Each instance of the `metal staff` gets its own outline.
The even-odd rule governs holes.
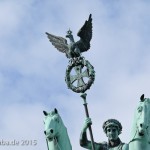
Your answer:
[[[85,109],[86,117],[90,118],[89,117],[89,114],[87,105],[86,98],[87,94],[85,93],[84,92],[81,96],[81,97],[83,100],[83,104]],[[89,131],[91,140],[92,150],[95,150],[94,145],[94,140],[92,131],[91,124],[89,127]]]
[[[46,139],[47,146],[48,150],[49,150],[48,144],[48,140]]]

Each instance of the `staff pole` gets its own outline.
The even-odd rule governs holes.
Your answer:
[[[48,149],[49,150],[48,141],[46,138],[47,147]]]
[[[83,99],[83,103],[85,110],[86,117],[90,118],[88,117],[90,117],[89,114],[87,105],[86,98],[87,94],[86,93],[82,93],[84,94],[81,94],[81,98]],[[95,150],[94,145],[94,140],[91,126],[90,124],[89,129],[89,130],[91,141],[92,150]]]

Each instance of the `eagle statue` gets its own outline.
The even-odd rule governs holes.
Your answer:
[[[90,43],[92,36],[92,16],[90,13],[88,20],[86,20],[84,24],[78,32],[77,35],[78,36],[80,37],[80,40],[76,42],[74,40],[72,33],[73,32],[69,29],[67,32],[66,38],[68,38],[70,39],[70,43],[68,44],[66,39],[62,37],[53,35],[49,33],[46,32],[47,36],[49,40],[55,47],[56,48],[61,52],[66,54],[67,58],[75,58],[81,56],[81,53],[86,51],[90,49]]]

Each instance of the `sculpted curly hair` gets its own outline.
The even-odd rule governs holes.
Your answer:
[[[106,130],[108,126],[113,125],[111,126],[116,126],[118,129],[120,135],[122,131],[122,126],[120,122],[118,120],[114,119],[108,119],[108,120],[104,122],[102,127],[103,127],[104,132],[106,133]]]

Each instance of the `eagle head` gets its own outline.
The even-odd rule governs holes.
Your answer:
[[[73,39],[72,31],[69,29],[67,32],[66,38],[69,38],[71,42],[74,42],[74,37]]]

